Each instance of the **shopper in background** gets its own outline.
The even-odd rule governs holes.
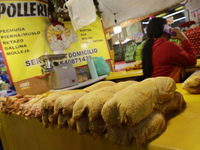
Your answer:
[[[147,29],[147,33],[148,39],[145,44],[143,48],[142,55],[142,63],[144,78],[154,77],[161,76],[168,76],[173,78],[176,82],[180,82],[181,69],[186,66],[192,66],[196,64],[196,59],[197,61],[195,50],[193,46],[184,34],[183,32],[182,32],[178,29],[172,29],[172,31],[176,33],[175,37],[172,38],[176,39],[180,39],[182,47],[177,44],[173,42],[168,41],[171,37],[169,34],[163,31],[164,24],[167,24],[166,20],[162,18],[153,18],[149,23]]]
[[[5,82],[6,83],[10,84],[10,82],[5,74],[4,75],[2,71],[0,71],[0,74],[1,80]]]
[[[0,74],[1,80],[5,82],[5,84],[1,86],[5,89],[7,89],[14,90],[15,92],[15,87],[12,85],[11,85],[9,80],[5,74],[1,71],[0,70]]]

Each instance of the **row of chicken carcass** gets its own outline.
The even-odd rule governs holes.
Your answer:
[[[137,146],[140,146],[148,140],[161,133],[162,133],[166,126],[165,115],[174,111],[180,110],[185,102],[181,93],[176,91],[176,84],[173,79],[166,77],[159,77],[155,78],[150,78],[140,82],[132,81],[128,81],[116,83],[111,81],[103,81],[92,85],[80,91],[78,90],[54,93],[49,95],[41,102],[42,120],[45,127],[47,127],[51,124],[58,124],[59,129],[67,126],[72,129],[76,129],[79,134],[91,133],[93,136],[106,134],[109,140],[113,143],[121,145],[129,145],[132,141],[136,141]]]
[[[180,110],[184,104],[184,100],[181,94],[175,91],[176,89],[176,85],[173,79],[166,77],[159,77],[155,78],[150,78],[140,82],[132,81],[121,82],[117,83],[110,81],[105,81],[99,82],[81,90],[76,90],[57,92],[49,94],[46,93],[41,95],[18,95],[5,98],[1,97],[1,111],[10,115],[13,111],[19,115],[23,115],[27,118],[34,117],[42,120],[45,127],[51,125],[57,124],[59,128],[68,127],[72,129],[76,129],[79,134],[92,133],[94,136],[106,133],[109,140],[113,143],[121,145],[126,145],[130,144],[132,140],[139,146],[163,131],[166,125],[165,115],[176,110]]]
[[[47,97],[48,94],[46,92],[45,94],[37,95],[24,95],[18,94],[14,96],[7,96],[6,99],[2,93],[0,107],[2,112],[6,114],[11,115],[12,113],[16,113],[18,115],[24,115],[27,119],[31,117],[36,118],[38,118],[40,121],[42,117],[41,108],[41,103],[44,98]]]

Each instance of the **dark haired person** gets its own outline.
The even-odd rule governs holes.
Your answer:
[[[184,33],[177,29],[172,29],[176,34],[176,36],[172,38],[176,39],[180,39],[181,43],[182,46],[180,46],[174,42],[167,41],[172,37],[169,34],[163,31],[164,24],[167,24],[166,20],[162,18],[153,18],[149,23],[147,29],[147,33],[148,39],[145,44],[143,48],[142,55],[142,63],[144,78],[154,77],[161,76],[168,76],[173,78],[176,82],[180,82],[180,78],[181,68],[187,66],[192,66],[196,64],[197,59],[195,50],[193,46],[184,34]]]

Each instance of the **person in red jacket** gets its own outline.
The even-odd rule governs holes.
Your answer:
[[[147,33],[148,39],[145,44],[142,51],[142,60],[143,74],[144,78],[154,77],[161,76],[168,76],[173,78],[176,82],[180,82],[180,78],[181,68],[184,67],[189,66],[193,66],[195,65],[197,60],[196,56],[196,52],[194,47],[183,33],[178,29],[172,29],[172,31],[176,33],[175,37],[172,38],[176,39],[180,39],[181,43],[182,46],[180,46],[174,42],[167,41],[171,38],[169,34],[163,31],[164,24],[168,24],[166,20],[162,18],[154,18],[150,20],[150,21],[147,28]]]

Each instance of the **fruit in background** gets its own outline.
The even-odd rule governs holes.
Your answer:
[[[177,39],[170,39],[168,40],[176,43],[181,46],[181,41]]]
[[[184,32],[184,33],[193,45],[196,50],[196,55],[200,55],[200,26],[194,28],[190,28]]]

